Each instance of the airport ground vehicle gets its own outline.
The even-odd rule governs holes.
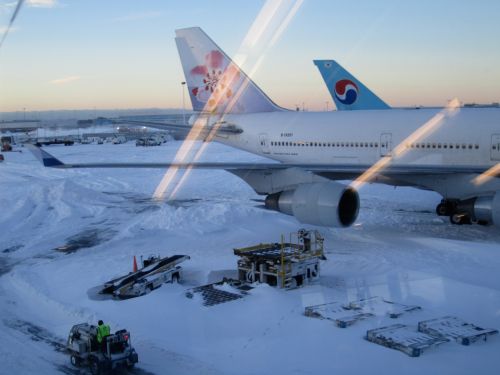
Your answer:
[[[175,255],[162,258],[153,256],[143,261],[143,267],[136,271],[115,279],[109,281],[104,284],[100,294],[110,294],[117,298],[123,299],[136,297],[144,295],[160,287],[165,283],[171,283],[178,282],[181,278],[182,272],[182,268],[179,264],[191,258],[186,255]]]
[[[57,145],[62,144],[65,146],[71,146],[75,143],[72,139],[61,139],[56,138],[52,139],[38,139],[36,143],[38,147],[50,145]]]
[[[136,140],[136,146],[159,146],[163,143],[155,137],[149,137],[147,138],[141,138]]]
[[[102,374],[119,367],[123,367],[132,368],[138,361],[138,355],[132,346],[130,338],[130,333],[124,329],[119,331],[104,338],[105,344],[101,347],[97,341],[97,331],[96,326],[86,323],[82,323],[73,326],[70,331],[67,342],[67,349],[71,357],[71,362],[75,367],[84,366],[88,366],[93,375]]]
[[[116,136],[118,137],[114,137],[111,142],[114,144],[119,144],[126,143],[127,141],[127,139],[123,136]]]
[[[12,151],[13,138],[10,136],[2,136],[0,140],[1,148],[1,152],[7,152]]]

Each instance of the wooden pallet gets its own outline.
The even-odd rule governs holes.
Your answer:
[[[406,325],[398,324],[394,325],[368,330],[366,334],[366,339],[371,342],[403,352],[411,357],[419,357],[425,350],[447,342],[450,340],[444,338],[436,337],[417,331]]]
[[[418,322],[418,330],[421,332],[456,341],[463,345],[468,345],[481,339],[486,341],[489,336],[496,334],[498,334],[498,330],[494,329],[488,329],[482,328],[470,323],[468,323],[459,318],[452,316],[446,316],[444,317]]]

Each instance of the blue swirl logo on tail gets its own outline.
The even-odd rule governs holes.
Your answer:
[[[356,84],[350,80],[346,79],[343,79],[336,82],[335,87],[335,96],[340,103],[347,105],[351,105],[357,100],[358,94],[358,88]]]

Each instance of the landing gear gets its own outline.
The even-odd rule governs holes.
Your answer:
[[[436,214],[439,216],[448,216],[448,210],[445,204],[443,203],[441,203],[437,205],[436,210]]]
[[[454,212],[456,209],[456,202],[454,201],[446,200],[442,200],[440,204],[438,204],[436,208],[436,212],[438,216],[451,216]]]
[[[440,204],[437,205],[436,210],[437,215],[442,216],[449,216],[451,223],[457,225],[471,224],[472,220],[471,216],[464,207],[461,207],[460,201],[454,200],[442,200]]]
[[[469,215],[462,213],[456,213],[452,215],[450,215],[450,222],[453,224],[460,225],[467,224],[471,224],[471,219]]]

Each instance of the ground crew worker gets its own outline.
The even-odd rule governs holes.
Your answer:
[[[105,337],[110,335],[110,326],[106,324],[104,324],[102,320],[98,320],[97,335],[97,340],[102,352],[105,352],[105,343],[106,341],[104,339]]]

